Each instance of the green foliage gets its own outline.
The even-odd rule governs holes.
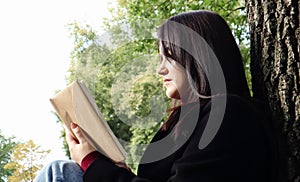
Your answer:
[[[141,19],[149,19],[156,20],[154,19],[164,20],[176,14],[189,11],[196,10],[204,9],[214,11],[220,14],[228,23],[233,31],[234,34],[238,41],[239,42],[243,42],[244,40],[248,40],[247,26],[247,22],[245,8],[245,2],[238,0],[204,0],[200,1],[184,0],[169,1],[161,0],[147,0],[143,1],[139,0],[117,0],[119,6],[112,9],[111,10],[112,15],[115,15],[112,20],[109,20],[114,23],[106,23],[111,25],[117,22],[124,21],[128,23],[136,22],[136,20]],[[122,13],[116,13],[118,12],[124,12]]]
[[[8,164],[10,161],[11,155],[15,146],[18,144],[15,140],[15,137],[5,137],[5,136],[1,134],[1,129],[0,132],[0,160],[1,158],[0,165],[0,182],[3,182],[8,179],[8,176],[12,175],[14,171],[14,169],[7,169],[3,167]]]
[[[86,51],[89,50],[93,50],[97,49],[97,47],[92,45],[96,44],[94,43],[96,35],[89,25],[82,27],[75,22],[71,23],[73,24],[69,24],[69,28],[70,34],[74,40],[74,47],[70,57],[71,57],[71,66],[69,69],[67,80],[69,81],[69,83],[75,80],[78,75],[74,75],[77,74],[82,74],[78,76],[80,77],[82,75],[87,74],[87,75],[83,77],[88,77],[90,78],[92,73],[88,72],[91,71],[86,69],[82,70],[78,70],[82,67],[92,67],[93,61],[89,61],[94,57],[90,57],[91,55],[93,56],[94,55],[89,53],[93,52],[95,55],[99,51]]]

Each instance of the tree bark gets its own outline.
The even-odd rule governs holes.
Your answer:
[[[285,181],[300,181],[300,64],[299,60],[300,50],[300,30],[299,23],[300,19],[299,15],[300,1],[296,0],[246,0],[248,20],[249,25],[251,50],[251,63],[252,85],[253,97],[260,100],[265,103],[270,110],[272,115],[272,125],[275,129],[276,139],[279,145],[280,155],[284,162],[280,164],[280,171],[283,175],[281,179]]]

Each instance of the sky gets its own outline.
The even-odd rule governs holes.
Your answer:
[[[31,139],[43,149],[51,149],[51,152],[43,162],[46,163],[56,159],[67,159],[62,149],[62,142],[59,138],[61,127],[56,122],[56,117],[50,112],[54,110],[49,100],[54,94],[55,90],[62,89],[66,86],[65,76],[70,63],[70,53],[73,47],[73,41],[69,35],[67,24],[75,20],[83,25],[88,24],[101,35],[103,33],[102,24],[103,17],[109,17],[108,4],[111,0],[12,0],[8,1],[0,1],[0,77],[1,81],[0,98],[0,129],[2,134],[6,136],[15,136],[18,141],[27,141]]]

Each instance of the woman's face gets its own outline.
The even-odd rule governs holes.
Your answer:
[[[176,99],[178,100],[182,99],[182,96],[187,88],[188,81],[184,68],[174,60],[163,55],[160,56],[162,56],[160,65],[157,71],[158,74],[163,77],[164,85],[166,88],[166,95],[170,98]]]

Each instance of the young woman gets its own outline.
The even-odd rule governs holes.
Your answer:
[[[161,61],[157,73],[162,76],[168,97],[179,101],[177,106],[173,108],[168,119],[156,134],[143,155],[136,175],[126,168],[114,163],[109,159],[94,149],[85,139],[78,126],[72,124],[73,131],[79,141],[74,140],[71,135],[67,133],[67,141],[69,145],[72,159],[76,162],[64,161],[55,161],[44,168],[35,181],[125,181],[249,181],[270,181],[270,157],[271,150],[267,135],[262,124],[262,117],[252,103],[247,85],[240,53],[230,29],[224,20],[216,13],[204,10],[180,14],[171,18],[158,28],[158,44]]]

